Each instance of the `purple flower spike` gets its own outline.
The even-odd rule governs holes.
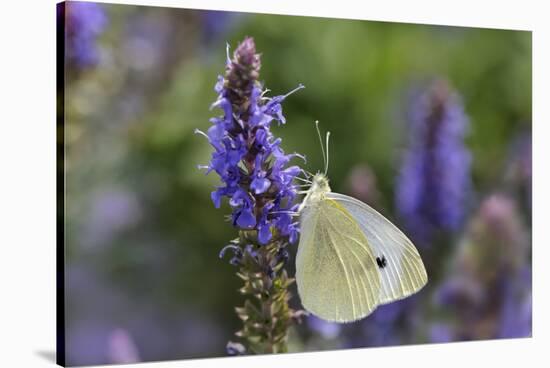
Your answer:
[[[421,245],[429,243],[436,231],[457,231],[462,224],[464,218],[465,206],[470,188],[470,169],[471,159],[470,154],[464,143],[468,120],[464,113],[459,97],[453,93],[445,82],[437,81],[423,94],[414,101],[409,120],[409,146],[404,158],[396,186],[396,200],[397,210],[411,236]]]
[[[298,191],[293,179],[302,171],[298,166],[285,167],[296,154],[286,156],[280,145],[283,140],[274,137],[270,130],[270,123],[274,120],[283,124],[287,121],[283,116],[282,103],[288,96],[305,87],[300,85],[289,93],[271,98],[264,97],[262,92],[263,88],[258,79],[261,62],[252,38],[246,38],[237,48],[226,66],[225,77],[219,77],[214,89],[219,95],[212,107],[221,109],[224,115],[210,119],[212,125],[206,133],[197,132],[207,137],[214,150],[209,165],[205,166],[208,173],[213,170],[219,175],[223,184],[212,193],[211,198],[217,209],[221,206],[222,197],[228,197],[233,210],[232,218],[234,226],[244,229],[254,229],[258,231],[258,239],[261,244],[266,244],[273,239],[273,230],[292,242],[296,242],[298,235],[298,226],[290,220],[289,211],[297,211],[291,204]]]
[[[97,39],[104,31],[108,22],[106,12],[101,4],[82,2],[70,2],[66,4],[65,21],[66,57],[68,62],[79,69],[83,69],[97,65],[99,61],[99,49],[97,45]]]
[[[239,268],[238,275],[245,284],[238,291],[247,297],[244,307],[234,308],[244,326],[235,334],[247,342],[247,347],[239,343],[229,342],[227,346],[228,355],[238,355],[246,352],[263,353],[278,353],[287,351],[288,328],[294,323],[299,322],[304,312],[292,310],[289,305],[290,293],[288,289],[292,282],[284,267],[288,258],[287,245],[298,240],[298,225],[293,216],[297,214],[298,205],[292,203],[297,194],[298,188],[293,179],[303,171],[297,166],[287,166],[294,156],[304,158],[297,154],[286,155],[281,147],[282,140],[273,136],[269,126],[274,120],[281,124],[286,123],[281,103],[292,93],[304,87],[300,86],[286,95],[269,98],[264,96],[266,91],[258,80],[261,62],[252,38],[247,38],[237,47],[231,59],[228,50],[225,76],[219,78],[214,88],[219,97],[212,106],[220,109],[223,115],[210,119],[212,125],[206,133],[196,130],[200,134],[207,138],[213,148],[209,165],[198,165],[208,173],[214,171],[220,176],[221,184],[210,196],[218,209],[224,196],[228,198],[232,211],[231,218],[233,226],[239,229],[239,237],[231,241],[220,253],[220,258],[230,249],[234,254],[229,263]]]

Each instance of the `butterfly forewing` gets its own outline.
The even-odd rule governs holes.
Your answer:
[[[301,213],[301,237],[296,260],[296,278],[298,289],[303,306],[309,311],[325,320],[341,322],[349,322],[363,318],[372,312],[379,303],[380,291],[380,277],[374,254],[363,231],[346,208],[335,200],[326,198],[309,207],[305,207]]]
[[[383,216],[365,203],[351,197],[332,192],[326,195],[346,209],[356,222],[370,245],[375,258],[385,259],[383,268],[379,267],[380,278],[381,282],[379,303],[385,303],[404,298],[420,290],[427,282],[427,273],[417,250],[412,243],[399,229]]]

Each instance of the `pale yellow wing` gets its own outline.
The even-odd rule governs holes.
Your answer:
[[[328,321],[349,322],[363,318],[372,312],[379,304],[380,288],[379,272],[374,255],[362,230],[347,210],[335,200],[324,199],[302,210],[300,217],[301,236],[296,259],[296,280],[299,294],[304,308],[315,315]]]
[[[410,240],[394,225],[378,212],[366,204],[354,198],[344,195],[330,192],[327,196],[345,208],[357,222],[368,242],[375,257],[386,258],[386,267],[379,268],[381,283],[379,303],[383,304],[404,298],[420,290],[427,282],[427,274],[421,258],[417,250]]]

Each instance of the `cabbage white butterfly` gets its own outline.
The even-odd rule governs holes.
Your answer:
[[[427,274],[419,253],[410,240],[393,224],[370,206],[354,198],[341,194],[331,192],[328,179],[326,175],[328,168],[328,144],[330,132],[326,136],[326,156],[317,122],[317,130],[321,144],[325,166],[325,173],[309,174],[312,181],[303,179],[309,186],[304,199],[299,208],[301,234],[296,259],[296,279],[299,296],[305,309],[315,315],[327,321],[344,322],[352,322],[368,316],[377,306],[404,298],[420,290],[427,282]]]

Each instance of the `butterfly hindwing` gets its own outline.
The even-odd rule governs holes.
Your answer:
[[[346,209],[358,224],[371,247],[374,257],[378,259],[381,286],[379,300],[381,304],[404,298],[420,290],[427,282],[427,273],[417,250],[412,243],[396,226],[375,210],[366,204],[354,198],[333,192],[327,194],[328,198],[333,200]]]
[[[376,259],[368,240],[363,231],[346,208],[337,201],[327,198],[317,202],[314,206],[305,207],[301,213],[301,237],[296,260],[296,280],[302,303],[307,310],[327,321],[349,322],[363,318],[372,312],[379,303],[381,282]]]

